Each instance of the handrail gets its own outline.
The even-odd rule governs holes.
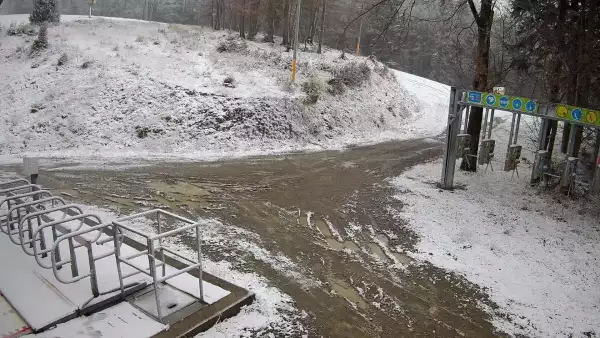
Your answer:
[[[42,205],[48,202],[52,202],[51,207],[52,209],[55,205],[55,201],[59,201],[64,205],[67,203],[60,197],[53,196],[48,198],[22,203],[17,204],[11,208],[8,212],[8,221],[9,226],[16,222],[19,224],[17,231],[11,231],[10,226],[8,233],[9,237],[14,244],[20,245],[21,236],[18,237],[19,241],[18,243],[13,237],[14,234],[20,234],[20,229],[21,221],[24,217],[28,215],[29,210],[38,210],[38,205]],[[13,213],[17,210],[17,220],[13,220]],[[21,216],[20,210],[24,208],[25,210],[25,215]]]

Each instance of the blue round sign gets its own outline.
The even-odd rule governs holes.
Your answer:
[[[509,98],[504,96],[500,98],[500,103],[499,101],[500,106],[504,108],[508,107],[509,102]]]
[[[512,108],[516,110],[520,110],[522,106],[523,103],[522,103],[521,99],[517,98],[515,98],[512,103]]]
[[[530,102],[527,102],[526,106],[526,110],[530,112],[531,112],[535,111],[536,107],[536,103],[532,101],[528,101]]]
[[[491,106],[495,105],[496,101],[496,97],[492,95],[488,95],[486,98],[486,103],[489,105],[493,105]]]
[[[583,114],[581,110],[582,109],[576,108],[578,109],[573,109],[571,113],[573,119],[576,120],[581,120]]]

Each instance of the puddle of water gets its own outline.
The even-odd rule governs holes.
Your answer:
[[[402,253],[393,252],[392,254],[398,261],[399,262],[404,265],[407,265],[413,262],[413,259],[406,255]]]
[[[345,249],[348,249],[355,252],[361,251],[359,247],[355,242],[351,241],[347,241],[341,242],[334,238],[326,222],[319,218],[312,220],[312,223],[316,225],[318,229],[324,237],[330,248],[337,251],[341,251]]]
[[[330,284],[332,289],[340,296],[346,299],[350,302],[354,304],[359,308],[364,310],[368,308],[368,304],[366,302],[358,293],[355,289],[348,285],[343,281],[339,279],[335,278],[327,278]]]
[[[332,238],[326,238],[326,241],[331,248],[332,249],[337,251],[341,251],[345,249],[348,249],[352,251],[356,252],[360,251],[360,249],[356,243],[352,241],[350,241],[340,242]]]
[[[386,246],[389,245],[389,239],[385,234],[379,233],[377,235],[376,233],[376,238],[380,241]]]
[[[149,183],[149,187],[153,189],[168,193],[192,197],[193,196],[209,196],[210,192],[204,189],[192,184],[184,182],[178,182],[174,184],[169,184],[164,182],[158,181],[160,182],[153,182]]]
[[[368,248],[370,249],[372,253],[376,255],[378,258],[384,262],[389,262],[389,258],[388,257],[378,243],[372,242],[368,242],[370,243],[367,243]]]
[[[385,261],[389,261],[390,257],[388,256],[380,245],[380,244],[373,242],[368,243],[369,247],[373,253]],[[405,254],[396,252],[389,250],[388,251],[400,264],[407,265],[414,261],[414,260]],[[389,243],[389,238],[384,234],[379,233],[375,236],[379,242],[387,247],[388,247]]]
[[[320,232],[327,238],[333,238],[333,236],[329,228],[325,222],[321,219],[314,219],[313,222],[317,227]]]

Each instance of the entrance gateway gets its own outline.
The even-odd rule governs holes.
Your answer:
[[[542,122],[538,137],[538,148],[536,155],[531,177],[532,183],[550,176],[550,157],[545,144],[544,138],[549,128],[549,120],[564,121],[574,125],[579,125],[590,128],[600,129],[600,110],[572,106],[559,103],[541,103],[529,98],[493,93],[488,93],[466,90],[458,90],[453,86],[451,90],[441,185],[442,189],[453,189],[456,159],[472,156],[476,156],[479,165],[485,164],[490,165],[494,155],[495,141],[491,139],[491,130],[493,126],[495,109],[513,113],[505,163],[503,171],[516,171],[521,157],[522,146],[517,144],[521,115],[528,115],[541,118]],[[471,136],[466,132],[472,106],[484,108],[479,156],[474,155],[469,147]],[[569,157],[561,178],[561,185],[566,188],[571,188],[574,182],[574,177],[578,162],[577,158]],[[597,165],[591,192],[600,193],[600,165]],[[569,148],[574,144],[575,133],[571,133]]]

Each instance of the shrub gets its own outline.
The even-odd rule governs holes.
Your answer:
[[[341,95],[345,93],[346,88],[344,84],[340,79],[336,78],[332,78],[327,82],[329,86],[328,90],[330,94],[335,95]]]
[[[90,60],[83,62],[83,64],[81,66],[82,69],[86,69],[90,68],[93,63],[93,61],[88,61]]]
[[[321,80],[315,75],[311,75],[307,81],[302,84],[302,90],[307,94],[306,101],[308,103],[313,104],[317,102],[323,90],[323,84]]]
[[[137,135],[138,138],[143,139],[147,137],[151,130],[147,127],[136,126],[135,128]]]
[[[32,104],[30,111],[32,113],[37,113],[39,111],[44,109],[45,108],[42,104],[38,103],[34,103],[36,104]]]
[[[138,36],[135,41],[136,42],[141,43],[145,41],[143,40],[145,40],[143,36]]]
[[[18,25],[14,23],[11,23],[7,31],[7,35],[11,36],[15,36],[26,35],[32,36],[36,34],[35,27],[34,25],[28,24],[20,24]]]
[[[231,76],[227,76],[224,80],[224,86],[232,88],[236,87],[235,86],[235,79]]]
[[[370,78],[371,70],[366,63],[351,62],[347,64],[340,68],[335,72],[335,79],[339,81],[345,85],[351,87],[357,87],[361,85]]]
[[[57,0],[35,0],[33,13],[30,15],[29,19],[31,23],[54,22],[60,22],[60,15],[58,12]]]
[[[221,53],[226,52],[241,52],[246,50],[247,49],[247,45],[246,41],[240,38],[232,37],[230,37],[226,39],[228,40],[223,41],[218,45],[217,50],[217,51]]]
[[[66,64],[68,61],[68,57],[67,53],[63,53],[59,58],[57,64],[58,66],[62,66]]]

